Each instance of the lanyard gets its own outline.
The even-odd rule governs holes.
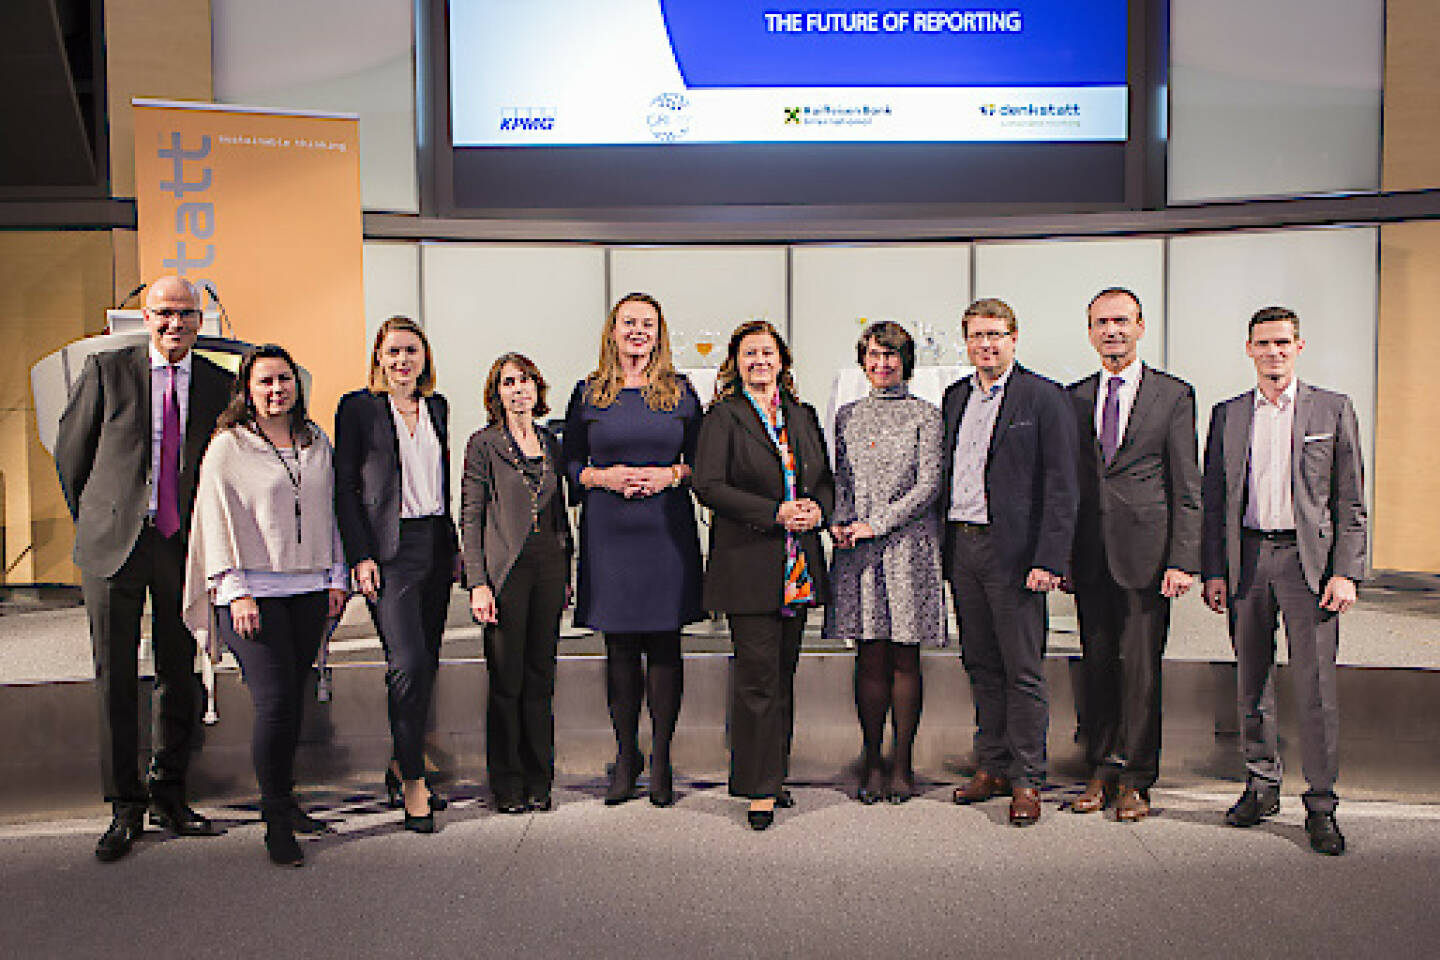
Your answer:
[[[297,543],[303,542],[302,525],[301,494],[301,479],[298,448],[295,443],[293,428],[291,432],[291,449],[296,458],[296,471],[292,473],[289,463],[274,442],[257,425],[256,430],[275,454],[292,486],[294,494],[294,510],[296,529]]]

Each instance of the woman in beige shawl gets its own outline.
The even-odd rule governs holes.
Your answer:
[[[284,348],[267,344],[248,353],[240,365],[230,405],[221,416],[201,466],[189,550],[185,602],[185,620],[200,641],[215,651],[217,634],[236,655],[255,706],[252,748],[270,859],[278,865],[300,866],[304,861],[294,832],[319,833],[329,828],[303,812],[293,794],[293,767],[302,717],[304,683],[330,618],[339,617],[347,597],[344,561],[333,510],[332,448],[324,433],[307,418],[298,368]]]

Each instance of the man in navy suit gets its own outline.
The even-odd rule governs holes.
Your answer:
[[[1039,790],[1045,780],[1048,701],[1043,662],[1047,628],[1045,595],[1068,575],[1077,507],[1075,424],[1063,387],[1014,363],[1019,328],[1013,310],[1001,300],[986,297],[968,306],[961,322],[974,374],[949,387],[943,399],[947,452],[943,491],[946,524],[943,560],[959,623],[963,662],[971,681],[976,714],[976,775],[954,792],[955,803],[966,804],[1010,794],[1009,822],[1022,827],[1040,819]]]

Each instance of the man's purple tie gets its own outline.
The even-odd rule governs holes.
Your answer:
[[[1102,411],[1100,443],[1104,461],[1108,464],[1112,461],[1119,446],[1120,405],[1119,390],[1123,382],[1120,377],[1110,377],[1107,383],[1107,393]]]
[[[176,367],[170,364],[166,368],[166,378],[160,458],[155,480],[157,486],[156,527],[159,533],[166,538],[174,536],[181,528],[178,500],[178,479],[181,439],[180,417],[175,378]]]

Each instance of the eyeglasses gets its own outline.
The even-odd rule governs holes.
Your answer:
[[[997,343],[1009,338],[1012,334],[1008,331],[974,331],[966,334],[965,338],[967,342],[976,343]]]
[[[160,308],[146,308],[146,313],[154,317],[165,320],[200,321],[202,314],[201,310],[192,308],[173,308],[164,307]]]

